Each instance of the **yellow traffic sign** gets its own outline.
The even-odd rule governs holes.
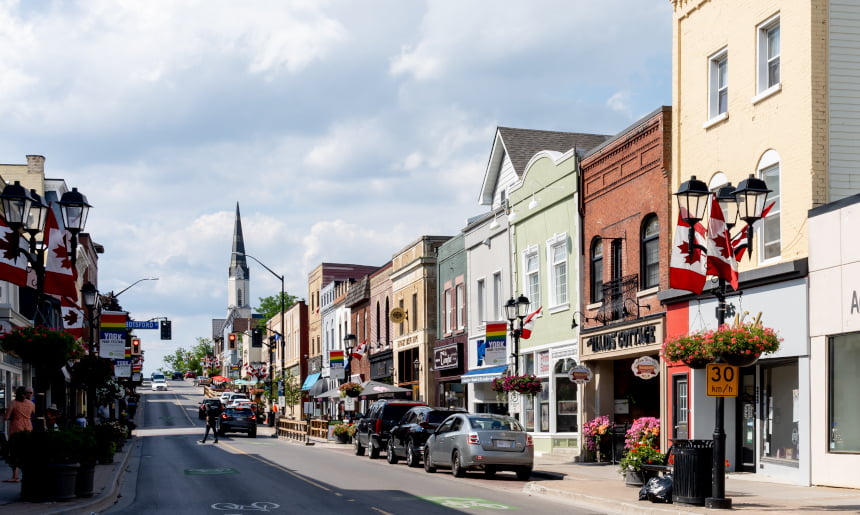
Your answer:
[[[707,365],[706,369],[707,381],[707,395],[715,397],[737,397],[739,389],[738,367],[722,363],[712,363]]]

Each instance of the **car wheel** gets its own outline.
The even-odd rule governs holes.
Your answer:
[[[368,436],[369,445],[368,443],[369,459],[378,459],[380,454],[381,449],[373,443],[372,439]]]
[[[393,439],[390,439],[387,446],[386,455],[387,460],[389,464],[398,464],[398,458],[395,452],[394,448]]]
[[[425,472],[430,473],[435,473],[437,469],[434,465],[433,467],[430,457],[430,450],[428,446],[425,446],[424,457],[423,456],[424,464],[424,468]]]
[[[415,449],[413,440],[411,439],[407,442],[406,458],[407,466],[410,467],[415,468],[419,466],[420,457]]]
[[[484,474],[487,479],[493,479],[496,475],[497,470],[495,466],[487,465],[484,469]]]
[[[452,456],[452,473],[454,477],[461,478],[466,476],[466,470],[462,466],[460,462],[460,454],[458,450],[455,450]]]
[[[365,449],[359,441],[358,434],[353,437],[354,450],[354,454],[357,456],[363,456],[365,453]]]
[[[531,477],[532,471],[532,467],[521,467],[516,469],[516,473],[517,479],[523,481],[527,480]]]

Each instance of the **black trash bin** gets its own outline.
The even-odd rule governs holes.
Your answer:
[[[270,411],[268,412],[267,421],[268,427],[274,427],[275,423],[275,417],[276,413],[274,411]]]
[[[673,440],[673,449],[674,462],[673,469],[673,502],[675,503],[704,506],[706,497],[710,497],[712,489],[713,440]]]

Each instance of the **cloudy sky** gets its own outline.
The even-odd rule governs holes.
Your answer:
[[[139,331],[146,354],[145,374],[163,365],[161,357],[211,334],[211,319],[225,317],[227,277],[236,204],[240,205],[247,252],[284,277],[288,293],[307,298],[307,273],[321,261],[382,265],[399,249],[422,234],[456,235],[467,218],[488,210],[477,201],[496,126],[605,134],[615,134],[650,111],[671,103],[671,4],[669,0],[375,0],[355,1],[88,0],[72,1],[0,0],[0,163],[25,164],[28,153],[46,156],[46,177],[61,178],[87,195],[93,207],[86,230],[106,249],[99,262],[99,289],[119,291],[145,276],[160,279],[138,283],[119,299],[137,321],[162,316],[173,320],[173,341],[159,341],[157,331]],[[278,294],[280,282],[251,260],[251,306],[261,297]]]

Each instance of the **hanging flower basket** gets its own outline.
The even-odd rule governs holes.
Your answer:
[[[664,360],[670,362],[682,362],[693,368],[704,368],[708,363],[712,362],[715,358],[707,342],[712,338],[713,331],[707,332],[698,332],[687,335],[671,338],[667,338],[664,342],[662,348],[662,355]]]
[[[351,382],[347,382],[340,386],[339,390],[342,397],[348,396],[353,398],[358,397],[363,389],[359,383]]]
[[[36,367],[59,368],[69,360],[83,356],[83,349],[76,339],[70,333],[60,330],[58,331],[39,326],[41,327],[22,327],[14,328],[0,338],[0,349],[13,354]]]
[[[544,389],[539,378],[531,374],[526,375],[510,376],[499,378],[493,380],[492,389],[498,393],[515,391],[521,394],[532,395],[539,393]]]
[[[781,340],[773,329],[753,323],[735,325],[734,326],[724,325],[715,331],[710,342],[712,354],[719,356],[725,362],[732,365],[741,367],[753,365],[759,358],[763,354],[776,352],[779,348]]]

